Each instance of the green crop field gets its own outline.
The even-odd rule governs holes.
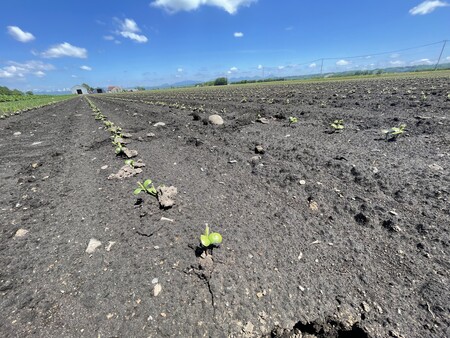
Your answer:
[[[69,99],[75,96],[73,95],[63,95],[59,96],[45,95],[0,95],[0,118],[5,118],[11,115],[17,114],[22,111],[33,108],[39,107]]]

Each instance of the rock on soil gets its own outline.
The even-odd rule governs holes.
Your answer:
[[[88,244],[86,251],[86,253],[88,253],[90,254],[96,251],[97,248],[101,246],[102,243],[96,239],[95,238],[91,238]]]
[[[124,154],[129,158],[132,158],[137,156],[138,154],[139,153],[135,150],[131,150],[127,148],[123,150]]]
[[[210,115],[208,119],[209,122],[214,125],[223,125],[224,123],[223,119],[220,115],[216,114],[212,115]]]
[[[124,165],[116,174],[112,174],[108,176],[108,179],[122,179],[132,177],[143,172],[141,168],[134,168],[128,165]]]
[[[177,188],[173,186],[167,187],[163,186],[159,186],[157,189],[158,193],[157,197],[161,207],[165,208],[169,208],[173,206],[175,203],[174,199],[177,194]]]
[[[17,238],[24,237],[29,231],[25,229],[18,229],[15,234],[14,237],[15,238]]]

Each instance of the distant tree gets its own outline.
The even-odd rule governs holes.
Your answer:
[[[27,95],[33,95],[35,94],[31,91],[27,91],[26,94]]]
[[[134,89],[137,89],[139,91],[145,91],[146,90],[145,87],[139,86],[138,86]]]
[[[221,77],[217,78],[214,82],[214,86],[227,85],[228,83],[228,81],[226,77]]]
[[[0,95],[11,95],[11,91],[8,87],[4,86],[0,86]]]
[[[94,88],[85,83],[84,82],[81,86],[87,89],[88,92],[93,92],[94,90]]]
[[[11,94],[14,95],[23,95],[23,92],[20,91],[16,89],[12,90]]]

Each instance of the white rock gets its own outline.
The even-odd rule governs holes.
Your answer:
[[[86,252],[86,253],[90,253],[88,254],[95,252],[96,249],[100,246],[101,246],[101,242],[94,238],[91,238],[87,247]]]
[[[103,170],[104,170],[108,168],[108,165],[105,165],[100,168]]]
[[[107,252],[111,251],[112,246],[117,242],[114,241],[109,241],[108,244],[105,249],[107,250],[105,251],[109,251]]]
[[[158,122],[153,125],[155,127],[163,126],[167,125],[163,122]]]
[[[224,123],[224,122],[221,116],[217,114],[213,114],[215,115],[210,115],[208,119],[209,122],[214,125],[223,125]]]
[[[25,229],[18,229],[15,234],[14,237],[15,238],[17,238],[24,237],[29,231]]]
[[[301,185],[305,185],[306,183],[306,181],[304,180],[300,180],[299,183]]]
[[[146,136],[149,137],[154,137],[157,136],[153,133],[147,133]]]
[[[17,131],[19,132],[14,132],[13,135],[16,136],[17,136],[21,135],[21,132]]]
[[[162,289],[161,283],[160,285],[159,283],[155,285],[153,290],[153,294],[155,297],[158,296]]]
[[[153,278],[155,279],[152,279],[151,283],[153,284],[157,284],[158,282],[158,278]]]

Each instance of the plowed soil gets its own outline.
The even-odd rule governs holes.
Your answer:
[[[107,178],[124,166],[124,159],[115,155],[109,133],[95,117],[84,96],[0,120],[0,334],[4,337],[450,337],[449,231],[450,155],[450,74],[437,75],[400,78],[191,89],[88,96],[99,110],[132,137],[127,147],[138,151],[138,156],[146,165],[140,175],[122,180]],[[173,208],[161,209],[156,198],[148,194],[132,195],[138,181],[150,178],[157,185],[175,186],[178,191]],[[206,224],[223,235],[223,243],[205,257],[198,240]],[[380,131],[405,123],[406,133],[388,142]],[[330,123],[343,118],[345,130],[332,133]],[[212,125],[207,118],[214,113],[222,116],[224,125]],[[92,253],[85,252],[91,239],[102,242]],[[297,123],[289,124],[290,116],[299,118]]]

